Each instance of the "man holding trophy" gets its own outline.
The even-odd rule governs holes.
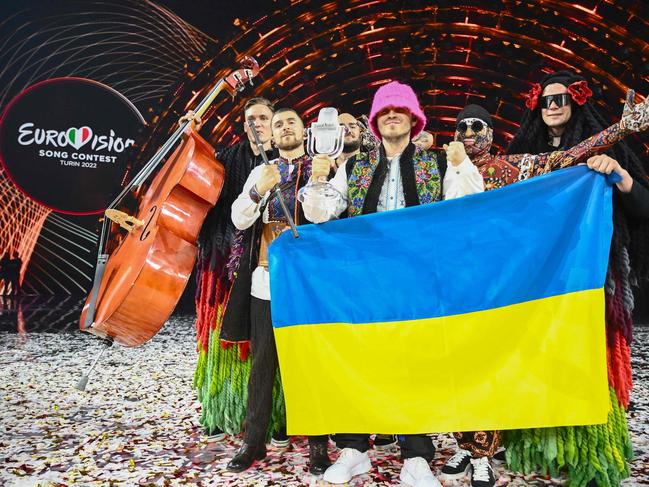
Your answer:
[[[294,109],[284,108],[276,111],[271,120],[272,139],[279,151],[279,157],[254,168],[245,182],[241,193],[231,206],[231,217],[234,224],[239,230],[252,229],[253,243],[249,260],[240,265],[249,265],[250,269],[238,268],[238,275],[252,271],[249,287],[244,291],[248,299],[230,299],[226,313],[239,311],[230,307],[248,306],[250,315],[250,330],[228,330],[242,338],[247,332],[251,343],[252,363],[248,385],[248,399],[245,434],[241,448],[227,466],[228,470],[238,473],[247,469],[256,461],[266,458],[265,442],[272,408],[273,387],[278,364],[278,360],[271,319],[270,292],[268,266],[268,246],[282,232],[304,221],[300,205],[295,196],[300,188],[304,187],[311,177],[311,159],[304,151],[304,124]],[[327,452],[328,436],[309,437],[309,468],[312,474],[321,474],[331,464]]]
[[[411,142],[424,128],[426,119],[415,94],[410,86],[396,82],[391,82],[379,88],[374,97],[369,120],[370,129],[382,142],[379,149],[353,157],[340,167],[325,191],[305,191],[302,196],[305,217],[311,222],[321,223],[337,217],[346,209],[351,217],[371,213],[386,211],[459,197],[483,191],[483,180],[476,167],[471,163],[461,143],[452,142],[444,146],[445,152],[435,152],[417,147]],[[400,477],[403,483],[419,487],[436,487],[441,485],[432,473],[429,464],[434,456],[434,448],[430,438],[423,434],[398,436],[404,463]],[[366,473],[372,468],[368,451],[370,434],[336,434],[336,442],[341,451],[339,458],[325,473],[324,480],[336,484],[347,483],[353,476]],[[307,188],[326,177],[329,173],[333,156],[319,155],[314,157],[312,165],[312,180]]]

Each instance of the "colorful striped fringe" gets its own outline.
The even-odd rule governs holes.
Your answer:
[[[510,469],[528,474],[535,472],[557,477],[562,470],[567,470],[570,487],[585,487],[592,479],[600,486],[618,486],[622,480],[630,475],[627,462],[633,455],[627,428],[625,410],[618,401],[614,390],[610,387],[611,405],[607,424],[586,426],[517,430],[505,432],[505,440],[507,464]]]
[[[193,383],[202,406],[200,422],[209,434],[220,430],[228,434],[235,435],[243,431],[247,407],[248,392],[247,387],[251,365],[248,342],[240,343],[227,343],[219,340],[219,334],[223,305],[227,297],[223,290],[224,279],[216,279],[214,272],[204,271],[199,273],[198,290],[196,303],[197,315],[196,323],[198,360]],[[273,397],[273,408],[268,433],[268,438],[286,424],[284,398],[279,373],[275,377]]]
[[[630,347],[632,336],[633,296],[629,279],[630,271],[628,256],[625,245],[614,246],[605,288],[606,294],[607,357],[610,400],[610,409],[607,423],[600,425],[518,430],[504,432],[504,439],[508,468],[528,474],[534,472],[558,476],[561,471],[567,472],[570,487],[583,487],[594,481],[598,486],[609,487],[619,486],[621,481],[629,475],[628,461],[634,457],[626,422],[626,410],[632,385]]]

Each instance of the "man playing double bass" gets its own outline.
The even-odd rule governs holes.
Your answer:
[[[224,164],[226,177],[220,199],[208,215],[202,229],[199,240],[199,256],[197,264],[197,294],[196,298],[197,316],[197,333],[199,357],[195,378],[195,384],[202,407],[200,422],[212,440],[222,439],[225,432],[229,434],[241,433],[245,412],[245,398],[241,391],[245,390],[249,374],[244,373],[246,354],[232,354],[218,343],[214,347],[211,342],[220,341],[221,316],[218,308],[227,305],[227,295],[234,279],[226,264],[236,264],[237,249],[241,248],[240,235],[230,218],[230,207],[241,191],[246,180],[252,170],[264,161],[248,125],[252,122],[268,158],[273,159],[277,156],[277,150],[272,148],[270,123],[274,112],[274,105],[266,98],[254,97],[245,102],[243,128],[247,137],[242,141],[224,149],[217,151],[216,158]],[[191,110],[180,121],[193,120],[199,129],[201,121]],[[211,374],[207,372],[208,360],[213,364]],[[222,399],[224,395],[230,398],[225,407]],[[248,350],[242,341],[241,350]],[[240,320],[248,319],[246,314]],[[232,342],[229,347],[236,346]]]

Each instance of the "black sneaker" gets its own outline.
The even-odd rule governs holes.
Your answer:
[[[380,451],[385,450],[397,443],[396,437],[394,435],[390,435],[376,434],[373,444],[375,449]]]
[[[441,471],[443,478],[450,479],[462,477],[469,471],[471,463],[471,455],[469,451],[460,449],[446,462]]]
[[[506,463],[506,452],[505,448],[500,448],[494,455],[492,458],[492,462],[495,464],[502,464]]]
[[[471,482],[471,487],[493,487],[495,484],[495,476],[491,465],[487,457],[481,457],[476,459],[471,459],[470,462],[472,467]]]

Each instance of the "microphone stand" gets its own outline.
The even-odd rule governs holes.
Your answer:
[[[294,238],[299,238],[299,234],[293,219],[285,203],[279,183],[274,188],[270,189],[272,194],[274,192],[276,197],[277,197],[283,212],[291,229]],[[248,120],[248,125],[255,140],[255,143],[262,157],[265,165],[270,163],[267,157],[261,141],[260,140],[252,120]]]

